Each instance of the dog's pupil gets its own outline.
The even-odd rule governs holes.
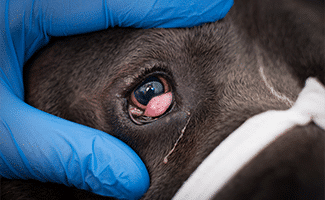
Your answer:
[[[143,105],[147,105],[150,100],[154,97],[160,95],[164,93],[164,87],[160,80],[156,77],[155,77],[151,76],[153,77],[149,77],[143,81],[141,85],[134,91],[134,95],[136,99],[139,103]]]

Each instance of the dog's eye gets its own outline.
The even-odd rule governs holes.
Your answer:
[[[164,114],[172,105],[173,95],[169,85],[166,79],[161,76],[149,76],[135,89],[132,92],[129,100],[128,111],[131,118],[135,123],[140,124],[148,123],[155,120]]]
[[[135,100],[142,105],[146,106],[153,97],[158,96],[164,93],[164,87],[160,80],[156,77],[148,77],[133,93]]]

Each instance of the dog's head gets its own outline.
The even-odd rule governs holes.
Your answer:
[[[290,108],[301,90],[305,80],[303,76],[316,76],[324,82],[324,76],[317,72],[324,72],[322,65],[324,60],[319,52],[321,41],[322,28],[314,28],[314,33],[301,36],[300,30],[305,34],[306,22],[313,25],[318,23],[317,19],[306,18],[301,21],[296,19],[296,14],[287,12],[285,2],[282,9],[257,3],[236,3],[225,19],[218,22],[188,29],[154,29],[150,30],[130,29],[114,29],[58,40],[34,62],[30,72],[26,97],[27,102],[40,109],[66,119],[104,131],[122,140],[135,150],[147,166],[151,180],[150,188],[143,198],[148,199],[170,199],[177,191],[190,175],[213,150],[235,130],[249,118],[259,113],[269,110],[282,110]],[[219,194],[220,199],[250,198],[261,199],[275,199],[288,198],[284,194],[293,195],[297,189],[297,196],[322,196],[324,160],[323,152],[324,131],[312,124],[307,127],[299,127],[279,138],[242,169],[226,186]],[[265,21],[265,17],[281,19],[273,23]],[[300,72],[314,63],[314,71]],[[299,63],[299,72],[295,73],[294,62]],[[307,54],[301,53],[302,48],[312,51]],[[297,45],[296,49],[286,43]],[[260,20],[254,18],[262,15]],[[308,40],[300,40],[300,36]],[[262,23],[269,23],[269,27]],[[300,54],[306,55],[303,59]]]

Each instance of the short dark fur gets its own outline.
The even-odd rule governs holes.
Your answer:
[[[309,76],[316,77],[325,85],[324,48],[324,1],[282,0],[238,0],[225,18],[215,23],[187,29],[111,29],[99,32],[59,39],[51,48],[47,48],[39,58],[33,63],[26,88],[26,101],[37,108],[69,120],[102,130],[121,139],[133,148],[143,160],[149,170],[151,181],[150,188],[142,199],[170,199],[189,176],[212,150],[247,119],[255,114],[272,109],[289,109],[287,104],[275,98],[266,87],[259,73],[259,66],[263,65],[266,76],[275,89],[294,101]],[[324,131],[313,124],[303,127],[297,127],[275,141],[239,172],[214,199],[239,199],[324,199]],[[157,72],[164,73],[172,84],[175,101],[175,106],[170,112],[156,121],[145,125],[136,125],[130,119],[126,111],[127,97],[132,89],[143,79],[137,77],[144,72]],[[1,199],[59,199],[63,197],[73,199],[100,199],[104,198],[90,193],[54,184],[2,179],[1,190]],[[189,118],[189,123],[184,134],[175,150],[168,158],[168,163],[164,164],[163,159],[172,148]]]

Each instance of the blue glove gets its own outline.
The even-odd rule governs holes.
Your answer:
[[[186,27],[214,21],[224,17],[233,4],[233,0],[215,0],[173,1],[141,0],[137,1],[81,0],[26,0],[22,1],[6,0],[0,0],[0,100],[0,176],[17,179],[33,179],[60,183],[91,191],[97,194],[119,198],[134,199],[140,198],[146,191],[149,186],[149,178],[147,170],[141,160],[127,145],[115,138],[105,133],[47,114],[24,103],[23,98],[24,94],[22,74],[23,65],[37,49],[47,44],[51,36],[62,36],[82,33],[99,30],[115,26],[129,26],[146,28],[155,27]]]

